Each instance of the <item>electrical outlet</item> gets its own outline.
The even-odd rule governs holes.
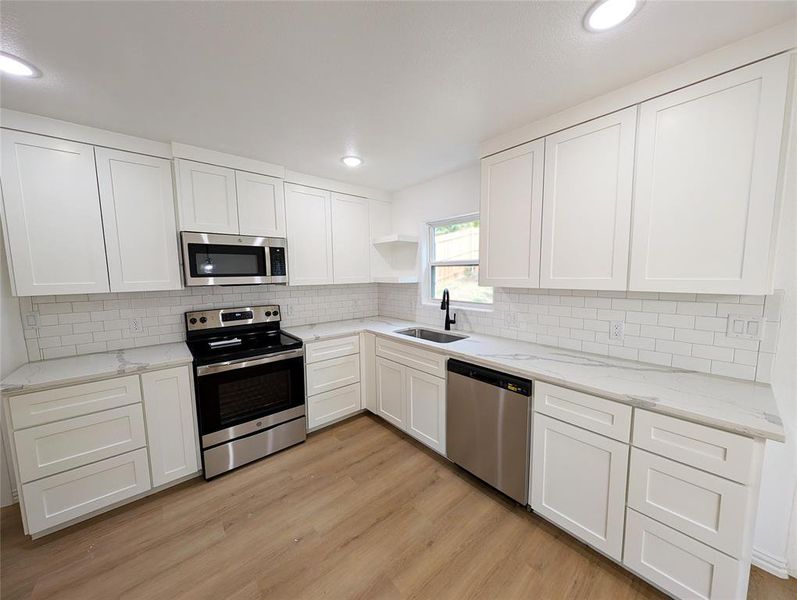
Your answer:
[[[143,326],[141,318],[134,318],[129,320],[129,328],[130,332],[135,333],[139,333],[143,331]]]
[[[505,313],[504,318],[504,326],[508,328],[516,328],[518,324],[517,314],[509,312],[511,313]]]
[[[611,321],[610,324],[609,339],[611,340],[622,341],[624,338],[624,328],[625,324],[624,321]]]
[[[728,314],[728,317],[726,333],[727,337],[731,337],[755,340],[761,339],[761,332],[763,328],[764,318],[757,316]]]
[[[30,312],[25,314],[24,318],[25,328],[37,328],[38,326],[39,313],[35,312]]]

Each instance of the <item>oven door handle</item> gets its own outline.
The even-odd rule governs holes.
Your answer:
[[[203,376],[270,363],[286,360],[303,356],[304,352],[304,348],[300,348],[281,352],[259,358],[250,358],[207,365],[199,366],[196,370],[197,376]]]

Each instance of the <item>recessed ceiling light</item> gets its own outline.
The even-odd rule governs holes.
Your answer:
[[[634,14],[642,4],[642,0],[600,0],[593,5],[587,13],[584,21],[584,25],[587,30],[594,32],[600,32],[613,28],[626,20]]]
[[[359,166],[364,162],[361,158],[357,156],[350,155],[348,156],[344,156],[341,160],[346,167],[354,168]]]
[[[41,77],[41,73],[36,67],[17,57],[8,53],[0,51],[0,72],[15,76],[31,78]]]

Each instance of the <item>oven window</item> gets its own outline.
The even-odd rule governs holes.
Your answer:
[[[202,244],[194,244],[188,243],[188,248],[190,272],[192,277],[225,277],[248,276],[267,276],[265,248],[257,246],[245,246]]]
[[[202,435],[210,433],[283,411],[304,404],[303,361],[300,357],[282,361],[201,376],[196,379]]]

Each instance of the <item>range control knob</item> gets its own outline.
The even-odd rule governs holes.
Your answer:
[[[273,310],[273,315],[276,316],[280,315],[279,314],[279,312],[275,310],[274,312]]]
[[[272,314],[272,312],[270,311],[266,311],[265,314],[266,317],[270,317]]]
[[[197,319],[193,317],[189,319],[189,323],[193,325],[197,323]]]
[[[203,324],[207,322],[207,318],[203,316],[204,317],[200,317],[199,322]]]

